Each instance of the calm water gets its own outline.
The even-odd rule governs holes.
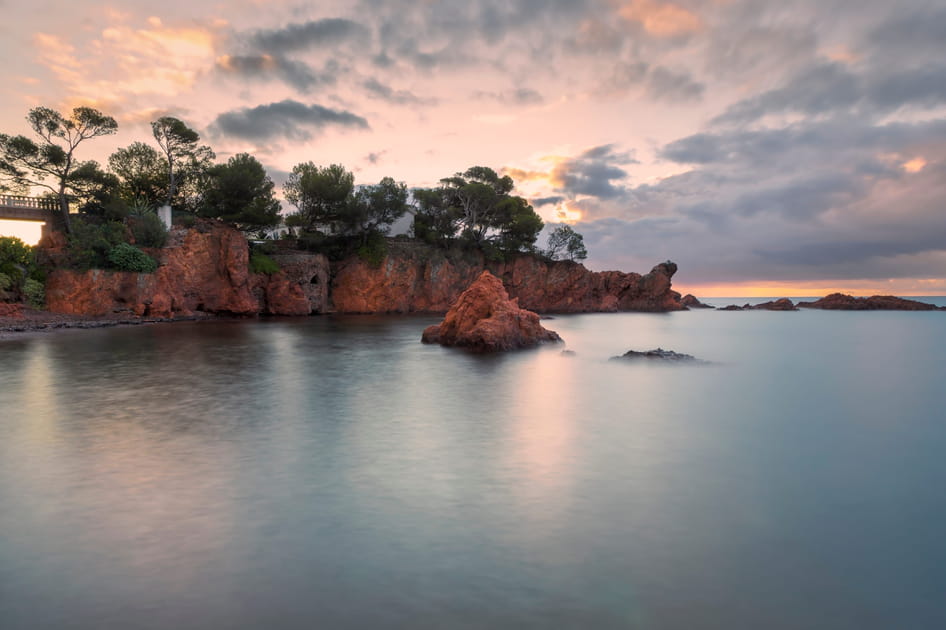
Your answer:
[[[46,334],[0,342],[0,628],[682,628],[946,628],[946,386],[946,313],[698,312],[683,313],[562,316],[548,322],[577,354],[563,357],[560,346],[487,358],[418,343],[421,330],[436,318],[332,318],[163,325]],[[609,363],[611,355],[660,346],[714,362],[706,366]]]

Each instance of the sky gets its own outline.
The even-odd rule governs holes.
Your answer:
[[[46,105],[65,111],[90,104],[117,119],[119,132],[80,146],[80,158],[104,161],[113,150],[137,140],[151,141],[149,122],[165,114],[179,117],[199,132],[221,160],[244,150],[258,157],[279,186],[295,163],[346,165],[363,185],[390,176],[411,186],[427,186],[473,165],[486,165],[510,175],[547,223],[568,222],[585,237],[589,268],[644,272],[667,258],[679,264],[674,287],[701,295],[819,295],[836,290],[857,294],[946,295],[946,1],[890,0],[517,0],[183,1],[0,0],[0,84],[0,133],[30,133],[24,118],[31,107]]]

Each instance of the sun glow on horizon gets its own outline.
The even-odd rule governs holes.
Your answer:
[[[42,237],[42,223],[31,221],[18,221],[14,220],[0,219],[0,236],[11,236],[19,238],[25,243],[29,245],[36,245]]]
[[[821,297],[834,293],[841,293],[861,297],[867,297],[875,295],[894,295],[904,297],[937,296],[946,294],[946,278],[897,278],[884,281],[875,279],[853,280],[842,284],[835,280],[821,282],[815,281],[788,283],[730,283],[706,285],[675,285],[673,289],[684,295],[690,293],[699,298],[767,298],[796,297]]]

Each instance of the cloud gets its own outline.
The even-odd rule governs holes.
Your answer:
[[[631,0],[618,9],[618,15],[627,20],[639,23],[645,31],[654,36],[671,38],[686,36],[701,31],[704,25],[699,16],[684,7],[671,2],[663,2],[655,0]]]
[[[589,149],[575,157],[562,159],[555,164],[550,173],[549,180],[555,189],[572,198],[584,195],[606,200],[618,198],[626,195],[627,189],[622,183],[629,174],[620,166],[637,162],[630,153],[618,151],[613,143]]]
[[[258,49],[272,53],[286,53],[306,50],[316,47],[328,47],[352,40],[363,40],[371,34],[366,27],[349,19],[337,18],[327,18],[312,21],[290,24],[282,28],[256,31],[252,36],[251,41]]]
[[[436,104],[438,99],[428,98],[421,98],[409,91],[403,90],[396,90],[374,78],[370,78],[362,82],[362,86],[368,93],[373,98],[379,99],[395,105],[427,106]]]
[[[542,104],[544,100],[543,96],[538,92],[530,88],[520,87],[515,89],[501,92],[477,91],[473,93],[473,98],[481,100],[494,100],[503,104],[521,106]]]
[[[714,124],[742,124],[751,123],[769,115],[799,114],[805,116],[817,116],[843,112],[858,115],[882,116],[904,107],[931,109],[946,105],[946,64],[937,58],[912,68],[871,68],[857,70],[844,63],[826,61],[807,67],[790,79],[785,85],[739,101],[728,107],[724,113],[713,119]]]
[[[584,234],[594,267],[639,268],[668,257],[681,264],[681,282],[700,283],[824,280],[840,281],[882,277],[915,278],[937,276],[946,257],[946,218],[941,207],[946,195],[946,119],[909,123],[875,124],[870,118],[844,119],[802,121],[782,128],[752,130],[741,128],[696,134],[667,144],[658,151],[662,158],[694,165],[691,171],[627,189],[622,199],[623,211],[605,219],[590,213],[575,228]]]
[[[676,102],[695,101],[701,98],[705,90],[705,85],[695,81],[687,71],[673,71],[663,67],[655,67],[648,76],[648,92],[657,100]]]
[[[223,74],[238,77],[242,79],[254,79],[265,80],[271,78],[277,78],[305,93],[318,86],[334,85],[337,81],[340,70],[339,65],[333,61],[328,62],[322,71],[316,72],[307,64],[276,55],[266,54],[253,54],[249,55],[224,55],[216,59],[215,68]]]
[[[368,122],[362,117],[350,112],[330,109],[316,104],[308,105],[288,99],[279,102],[234,110],[220,114],[211,126],[217,136],[230,136],[249,140],[260,141],[281,138],[302,141],[311,139],[314,132],[330,126],[369,130]]]

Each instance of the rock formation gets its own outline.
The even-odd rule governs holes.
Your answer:
[[[688,308],[709,309],[716,308],[702,302],[692,294],[687,294],[681,299],[681,303]]]
[[[561,341],[559,335],[542,327],[537,314],[519,307],[517,299],[511,299],[501,281],[488,271],[483,271],[474,283],[461,294],[447,313],[441,324],[428,327],[422,334],[422,342],[462,347],[479,352],[501,351],[532,346],[548,341]]]
[[[311,313],[378,313],[445,312],[463,291],[487,268],[503,281],[510,295],[528,310],[547,312],[671,311],[685,309],[679,294],[671,289],[671,279],[677,268],[673,262],[660,263],[645,275],[613,271],[593,272],[574,262],[548,262],[524,255],[504,263],[486,263],[478,252],[449,254],[422,244],[390,239],[389,253],[379,266],[372,266],[356,256],[331,264],[324,255],[283,249],[269,255],[282,269],[271,277],[251,273],[248,266],[249,246],[241,233],[220,223],[201,220],[194,229],[173,228],[167,248],[146,250],[161,263],[156,273],[148,274],[94,270],[79,272],[59,267],[48,277],[47,306],[53,312],[92,316],[119,314],[157,318],[187,317],[196,312],[243,315],[267,314],[296,315]],[[64,260],[65,239],[53,237],[41,245],[52,264]]]
[[[791,300],[787,298],[783,298],[755,305],[751,307],[754,310],[786,311],[793,311],[798,310],[797,308]]]
[[[567,313],[588,312],[640,311],[660,312],[684,309],[679,293],[671,290],[671,278],[678,268],[671,262],[661,263],[645,275],[615,271],[593,272],[574,262],[546,262],[525,254],[505,263],[485,263],[480,255],[472,253],[462,257],[447,257],[442,252],[420,244],[391,241],[389,254],[378,268],[354,257],[337,264],[331,290],[331,301],[336,313],[416,312],[445,312],[461,292],[486,269],[502,280],[511,297],[518,298],[521,307],[535,311]]]
[[[864,298],[838,293],[834,293],[813,302],[800,302],[798,306],[804,308],[812,308],[828,310],[904,310],[911,311],[946,310],[931,304],[892,296],[877,295]]]
[[[729,311],[765,310],[774,311],[794,311],[798,310],[792,301],[787,298],[781,298],[776,300],[753,305],[747,303],[743,306],[735,305],[729,305],[716,310]]]
[[[629,350],[624,355],[612,357],[612,360],[636,360],[640,359],[647,360],[653,360],[671,362],[702,362],[691,355],[680,353],[674,351],[657,348],[657,349],[646,351],[639,351]]]

